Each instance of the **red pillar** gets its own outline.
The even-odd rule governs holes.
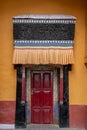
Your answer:
[[[59,100],[60,104],[63,104],[63,67],[61,67],[60,70],[60,93]]]
[[[25,84],[25,67],[23,65],[22,72],[22,91],[21,102],[24,103],[25,103],[25,95],[26,91]]]

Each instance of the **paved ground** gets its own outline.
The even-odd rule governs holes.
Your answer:
[[[60,128],[56,125],[50,126],[51,125],[47,126],[49,125],[45,126],[41,125],[40,126],[36,125],[31,125],[26,128],[22,128],[24,129],[20,128],[14,130],[86,130],[83,128],[77,128],[79,129],[75,128]],[[8,129],[11,130],[13,129]],[[0,130],[1,130],[1,129],[0,128]],[[7,129],[6,128],[6,130],[7,130]]]
[[[84,130],[86,129],[77,128],[79,129],[75,128],[60,128],[56,129],[58,128],[54,129],[48,129],[50,128],[46,129],[40,128],[39,129],[35,128],[36,129],[32,129],[26,128],[28,129],[3,129],[6,130]],[[0,129],[0,130],[4,130],[2,129]]]
[[[42,128],[34,128],[30,129],[15,129],[18,130],[84,130],[86,129],[82,129],[78,128],[80,129],[73,128],[73,129],[61,128],[44,128],[46,129]]]
[[[41,125],[41,126],[36,125],[38,126],[34,125],[29,125],[31,126],[28,126],[27,130],[86,130],[84,129],[76,129],[64,128],[59,128],[59,126],[57,125],[52,125],[54,126],[50,125],[45,126]]]

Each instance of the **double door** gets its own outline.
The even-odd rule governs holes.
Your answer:
[[[31,71],[31,123],[40,124],[51,124],[53,121],[53,72],[51,71]]]

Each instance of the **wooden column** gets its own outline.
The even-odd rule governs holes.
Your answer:
[[[23,65],[22,70],[22,94],[21,99],[21,103],[25,103],[25,98],[26,90],[25,77],[25,67]]]
[[[24,101],[25,101],[25,97],[24,93],[23,89],[24,91],[24,83],[25,85],[23,77],[24,75],[22,73],[23,69],[22,65],[19,65],[15,66],[15,67],[17,71],[17,75],[16,78],[17,76],[17,81],[16,86],[17,84],[16,91],[16,113],[15,117],[16,115],[15,120],[15,124],[16,128],[22,128],[26,127],[25,120],[25,102],[21,102]]]
[[[68,65],[65,65],[61,67],[60,70],[60,76],[59,91],[59,126],[62,127],[69,127],[69,95],[68,86],[69,88],[68,83],[68,79],[69,81],[68,76],[68,72],[69,68]]]
[[[60,70],[60,85],[59,94],[60,92],[59,100],[60,104],[63,104],[63,67],[61,67]]]

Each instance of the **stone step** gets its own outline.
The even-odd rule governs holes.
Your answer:
[[[57,125],[30,125],[26,127],[28,128],[26,129],[31,130],[85,130],[85,128],[59,128],[59,126]]]
[[[54,128],[50,127],[52,128],[47,128],[41,127],[43,128],[40,127],[38,128],[31,128],[26,130],[86,130],[83,128],[58,128],[52,127]],[[20,128],[20,130],[21,130],[21,129]]]
[[[31,125],[26,128],[19,128],[13,130],[84,130],[86,129],[84,128],[60,128],[57,126],[45,126],[41,125],[39,126],[33,125]],[[6,129],[7,130],[12,130],[14,129]],[[1,129],[0,128],[0,130],[1,130]],[[5,130],[5,129],[4,129],[4,130]]]
[[[30,125],[28,126],[26,127],[28,128],[19,128],[13,130],[84,130],[86,129],[84,128],[59,128],[59,126],[57,125]],[[12,130],[14,129],[6,129],[7,130]],[[1,129],[0,128],[0,130],[1,130]],[[5,129],[4,129],[4,130],[5,130]]]

